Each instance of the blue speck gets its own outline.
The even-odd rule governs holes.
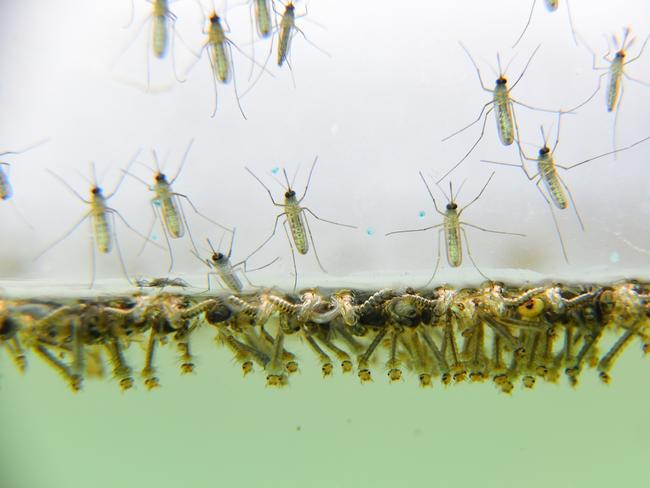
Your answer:
[[[280,171],[279,167],[274,167],[273,169],[272,167],[271,173],[275,175],[276,174]]]
[[[609,259],[611,263],[618,263],[620,260],[620,255],[617,251],[613,251],[610,255]]]
[[[367,235],[371,236],[374,235],[375,231],[375,229],[371,227],[368,227],[366,231]]]
[[[423,210],[422,210],[418,212],[418,216],[421,218],[424,218],[426,214],[427,213]]]
[[[161,203],[159,199],[153,199],[152,201],[154,205],[160,207],[161,205]]]

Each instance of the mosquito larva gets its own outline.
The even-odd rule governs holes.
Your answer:
[[[443,222],[438,224],[419,229],[402,230],[389,232],[385,236],[401,233],[419,232],[439,228],[437,258],[433,274],[424,287],[428,286],[436,275],[440,262],[440,237],[444,232],[446,255],[448,264],[453,267],[458,267],[462,264],[463,252],[462,248],[461,231],[464,238],[468,256],[476,269],[484,278],[488,279],[478,267],[475,262],[471,254],[467,237],[463,226],[468,226],[486,232],[505,235],[525,236],[523,234],[498,231],[485,228],[459,220],[463,211],[479,199],[487,187],[494,175],[494,171],[490,176],[484,186],[473,200],[459,210],[455,199],[460,191],[460,189],[454,197],[451,181],[450,184],[450,193],[449,197],[445,196],[448,202],[444,212],[437,207],[437,203],[429,186],[425,179],[423,173],[418,172],[433,202],[436,212],[443,217]]]
[[[286,184],[284,196],[284,203],[277,203],[268,187],[248,167],[244,168],[265,188],[274,206],[283,208],[283,212],[276,216],[273,231],[264,242],[248,255],[247,260],[256,253],[272,239],[276,232],[278,223],[281,217],[285,217],[283,224],[289,238],[294,271],[294,290],[297,285],[297,270],[294,249],[301,255],[307,254],[310,241],[314,250],[314,254],[318,264],[323,272],[327,272],[324,268],[317,253],[309,224],[306,218],[305,212],[320,221],[348,228],[356,229],[358,227],[325,219],[320,217],[307,207],[300,206],[307,193],[311,179],[318,157],[316,157],[312,164],[304,191],[301,197],[297,198],[296,192],[292,189],[295,179],[290,184],[286,170],[282,169]],[[286,230],[289,225],[289,231]]]
[[[517,40],[512,47],[516,47],[523,37],[529,26],[532,18],[537,0],[533,0],[530,11],[530,13],[524,28]],[[565,0],[569,24],[574,42],[576,45],[578,44],[575,30],[573,26],[572,16],[569,5],[569,0]],[[558,10],[559,6],[559,0],[544,0],[545,5],[548,11],[551,12]]]
[[[465,52],[474,66],[480,83],[483,90],[492,94],[492,100],[483,105],[478,117],[474,121],[444,138],[442,142],[450,139],[476,124],[483,118],[483,123],[479,137],[471,147],[457,163],[437,180],[438,184],[458,167],[472,152],[477,146],[483,137],[489,113],[494,110],[496,118],[497,132],[501,143],[506,147],[514,142],[517,129],[516,117],[513,104],[517,104],[530,109],[545,112],[558,113],[558,111],[543,109],[531,106],[514,99],[511,95],[512,91],[523,77],[537,52],[540,46],[535,49],[525,65],[523,70],[512,86],[508,88],[508,81],[501,67],[500,57],[497,53],[499,73],[494,89],[489,89],[483,82],[479,68],[468,50],[463,44],[459,43],[461,47]]]

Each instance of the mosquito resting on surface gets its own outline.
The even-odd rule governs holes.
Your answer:
[[[484,134],[488,115],[493,109],[496,116],[497,130],[500,140],[504,146],[511,145],[514,141],[517,124],[513,104],[517,104],[533,110],[553,113],[557,113],[562,111],[541,109],[527,105],[514,99],[510,94],[522,78],[540,47],[539,45],[533,52],[520,75],[509,89],[507,85],[508,82],[501,67],[500,57],[497,53],[499,73],[494,90],[487,88],[483,82],[479,68],[468,50],[463,44],[459,43],[461,47],[465,52],[474,66],[480,83],[483,90],[492,94],[492,100],[483,105],[478,117],[474,121],[444,138],[442,142],[450,139],[476,124],[483,118],[483,123],[479,137],[463,157],[436,182],[439,183],[458,167],[472,152],[480,142]]]
[[[543,127],[540,127],[542,137],[544,144],[539,150],[537,158],[527,157],[519,144],[520,164],[509,163],[487,160],[480,160],[488,163],[519,167],[523,170],[530,181],[536,180],[536,186],[548,205],[550,210],[565,260],[568,264],[568,257],[553,206],[561,210],[568,208],[568,202],[570,201],[582,230],[584,230],[584,225],[580,216],[569,188],[558,173],[557,168],[568,170],[597,159],[632,148],[650,139],[647,137],[628,146],[617,150],[607,152],[570,165],[559,165],[555,162],[554,155],[560,139],[560,118],[559,116],[556,140],[552,150],[548,147],[548,142]],[[524,160],[537,162],[537,172],[532,174],[527,170]]]
[[[52,243],[34,259],[38,259],[68,237],[85,221],[90,218],[91,222],[91,247],[92,265],[91,280],[89,288],[93,287],[95,279],[95,246],[100,254],[110,254],[114,243],[116,248],[121,268],[127,280],[131,283],[115,233],[115,215],[123,222],[125,226],[142,238],[148,239],[132,227],[128,223],[117,210],[108,206],[108,200],[113,197],[124,180],[125,172],[120,178],[115,188],[111,193],[104,195],[102,188],[98,185],[94,163],[91,163],[92,179],[89,200],[85,199],[59,175],[50,170],[47,171],[60,182],[74,195],[80,200],[90,206],[90,210],[62,236]],[[140,151],[138,151],[127,165],[127,169],[135,160]]]
[[[284,203],[276,203],[270,190],[249,168],[245,168],[266,190],[275,206],[283,208],[283,212],[276,216],[273,230],[269,237],[246,258],[247,260],[256,253],[272,239],[276,232],[278,223],[281,217],[285,217],[283,224],[290,245],[294,270],[294,290],[297,285],[297,269],[294,248],[302,255],[307,254],[311,242],[316,260],[322,271],[326,272],[318,256],[310,227],[305,215],[306,211],[318,220],[344,227],[356,229],[356,226],[336,222],[319,217],[311,209],[300,205],[306,195],[318,157],[313,161],[303,195],[298,199],[293,188],[294,180],[290,184],[285,168],[283,172],[286,184],[284,196]]]
[[[523,37],[529,26],[532,18],[537,0],[533,0],[531,7],[529,16],[524,28],[517,40],[512,47],[516,47]],[[578,44],[575,31],[573,24],[572,17],[569,5],[569,0],[565,0],[566,8],[573,39],[575,44]],[[544,0],[545,6],[549,12],[553,12],[557,10],[559,6],[559,0]]]
[[[448,202],[444,212],[439,209],[430,188],[421,172],[418,172],[433,202],[436,212],[444,218],[442,223],[418,229],[402,230],[388,232],[386,236],[403,233],[419,232],[437,228],[441,228],[438,233],[438,240],[437,259],[433,274],[424,287],[428,286],[436,275],[440,262],[440,236],[444,231],[447,260],[450,266],[457,267],[461,266],[463,255],[461,237],[461,231],[464,238],[468,256],[476,269],[484,278],[489,279],[477,266],[471,254],[467,237],[464,226],[468,226],[486,232],[505,235],[511,235],[525,237],[524,234],[499,231],[484,228],[460,220],[463,211],[479,199],[495,174],[494,171],[475,198],[459,210],[455,200],[459,195],[462,185],[454,197],[451,181],[449,184],[450,188],[450,197],[445,196]]]
[[[198,254],[193,251],[193,253],[198,259],[206,264],[213,270],[207,273],[207,282],[208,286],[206,292],[211,290],[210,275],[218,278],[221,282],[217,281],[220,285],[223,283],[226,287],[235,292],[241,292],[243,289],[243,283],[237,274],[238,270],[246,280],[250,286],[255,287],[247,277],[246,273],[250,271],[254,271],[268,267],[279,259],[279,257],[259,268],[248,270],[246,266],[246,260],[232,264],[230,260],[232,255],[235,232],[234,228],[231,233],[231,241],[227,255],[215,249],[209,239],[206,239],[211,251],[211,255],[210,259],[202,259]],[[221,242],[217,248],[221,250]],[[237,270],[241,267],[244,269]]]
[[[294,87],[296,86],[291,64],[290,57],[292,42],[293,38],[297,32],[303,37],[305,41],[324,54],[329,57],[330,54],[311,41],[302,30],[296,24],[296,19],[302,18],[307,16],[307,10],[305,6],[305,14],[296,15],[294,2],[288,2],[284,7],[284,12],[275,11],[275,6],[273,6],[274,11],[281,19],[274,29],[269,52],[262,66],[266,67],[273,53],[273,41],[277,33],[278,37],[278,43],[276,59],[277,66],[281,67],[285,64],[289,67],[291,74]],[[251,85],[254,86],[260,78],[263,73],[262,70]],[[250,91],[250,87],[241,95],[243,96]]]
[[[177,32],[175,26],[177,18],[175,14],[169,9],[169,0],[147,0],[151,5],[151,11],[136,30],[135,37],[127,44],[122,53],[126,51],[139,36],[146,23],[151,22],[151,34],[147,37],[146,58],[146,88],[150,89],[150,44],[151,50],[157,59],[163,59],[166,55],[168,51],[170,35],[169,28],[172,32],[171,41],[171,47],[172,67],[176,80],[183,83],[185,79],[179,79],[176,70],[176,65],[174,47],[174,40],[177,35],[182,40]],[[131,17],[127,27],[133,22],[134,9],[133,0],[131,1]]]
[[[10,179],[10,174],[11,164],[5,161],[0,161],[0,199],[4,201],[11,200],[11,203],[14,204],[12,198],[14,194]],[[18,155],[37,147],[49,141],[46,138],[46,140],[38,142],[20,150],[12,151],[7,151],[0,153],[0,158],[11,155]],[[15,211],[22,220],[31,228],[30,224],[16,205],[13,205]]]
[[[622,41],[619,43],[616,35],[612,35],[613,45],[616,50],[613,59],[609,59],[610,50],[602,58],[610,64],[607,66],[596,66],[596,54],[592,51],[593,60],[592,69],[606,71],[599,76],[598,83],[596,90],[583,102],[570,110],[573,111],[583,106],[593,99],[600,90],[603,77],[609,74],[609,81],[606,96],[606,107],[608,112],[615,112],[613,131],[613,149],[616,150],[616,136],[618,116],[622,99],[624,92],[622,77],[646,86],[650,86],[650,84],[638,79],[632,77],[625,72],[625,66],[639,59],[650,39],[649,35],[645,40],[637,56],[626,61],[627,51],[635,41],[635,38],[628,39],[630,32],[630,28],[625,28]]]
[[[124,173],[144,184],[155,195],[151,200],[151,206],[154,213],[154,218],[146,236],[151,237],[155,223],[159,220],[162,224],[162,228],[170,258],[169,273],[173,269],[174,260],[170,240],[183,237],[186,230],[194,251],[199,253],[191,233],[180,199],[184,199],[190,206],[194,212],[212,224],[217,226],[226,231],[231,232],[228,228],[200,213],[187,195],[176,192],[171,188],[179,176],[185,164],[194,140],[192,138],[182,158],[177,171],[173,178],[168,181],[159,164],[156,152],[152,151],[155,164],[154,183],[150,185],[139,177],[125,170]],[[143,253],[149,238],[143,244],[139,254]]]
[[[224,29],[221,18],[213,7],[212,12],[207,16],[208,26],[208,30],[202,30],[207,37],[197,56],[197,62],[201,57],[202,52],[207,49],[211,68],[215,98],[214,108],[212,112],[211,117],[216,115],[218,104],[217,81],[223,84],[227,84],[232,79],[238,107],[244,119],[246,119],[246,115],[241,107],[234,67],[232,59],[232,46],[244,56],[248,58],[250,57],[244,52],[226,35],[229,30]],[[198,0],[197,1],[203,12],[203,8]],[[203,13],[204,23],[206,18],[205,13]]]

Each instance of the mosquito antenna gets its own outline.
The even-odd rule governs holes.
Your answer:
[[[97,188],[98,186],[98,182],[96,172],[96,166],[94,161],[91,161],[90,163],[92,179],[92,185]]]
[[[215,254],[216,254],[216,252],[209,238],[206,238],[206,240],[209,246],[212,253]]]
[[[459,196],[461,192],[461,191],[467,180],[467,178],[463,180],[463,181],[459,187],[456,194],[456,198],[457,200]]]
[[[286,170],[286,168],[283,168],[283,174],[287,185],[287,189],[289,192],[292,188],[292,186],[289,182],[288,176]]]
[[[23,148],[18,150],[7,151],[0,153],[0,156],[9,155],[17,155],[28,151],[46,143],[51,139],[47,138],[45,139],[40,141],[36,143]]]
[[[496,54],[497,59],[498,75],[499,77],[503,76],[504,73],[501,66],[500,53],[497,52],[497,56]]]

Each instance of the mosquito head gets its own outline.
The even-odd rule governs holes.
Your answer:
[[[167,183],[166,175],[160,172],[157,172],[154,177],[156,183]]]
[[[294,6],[293,2],[289,2],[285,7],[286,12],[292,12],[295,10],[295,6]]]
[[[539,149],[539,155],[540,157],[545,156],[550,153],[550,148],[546,145],[543,146],[543,147]]]
[[[214,9],[209,16],[209,21],[211,25],[219,25],[220,23],[221,18],[220,17],[216,12]]]
[[[213,263],[218,264],[224,261],[225,257],[221,252],[214,252],[211,258]]]
[[[496,80],[496,84],[499,85],[506,85],[507,83],[507,79],[503,76],[498,76],[500,77]]]
[[[458,207],[456,203],[452,201],[452,202],[447,203],[446,208],[448,210],[456,210]]]
[[[102,189],[99,187],[95,185],[91,187],[91,194],[94,196],[102,196]]]
[[[620,59],[624,59],[626,55],[626,52],[622,49],[618,51],[617,51],[615,55],[615,58]]]
[[[288,189],[285,193],[284,195],[286,199],[291,199],[296,197],[296,194],[294,190],[290,189]]]

